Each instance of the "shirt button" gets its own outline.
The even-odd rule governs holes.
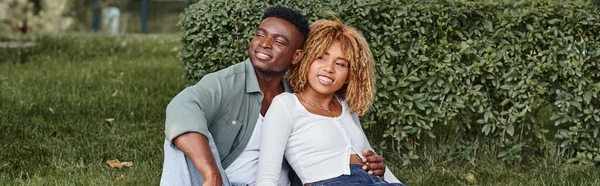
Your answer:
[[[237,123],[234,119],[231,123],[234,125]]]

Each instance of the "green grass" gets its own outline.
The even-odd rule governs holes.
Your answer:
[[[490,147],[479,149],[479,153],[474,158],[467,160],[463,159],[459,155],[448,157],[447,151],[436,148],[438,145],[431,142],[425,142],[426,144],[419,154],[420,158],[407,167],[400,167],[397,163],[391,165],[391,169],[400,180],[404,181],[409,185],[421,185],[425,186],[434,185],[495,185],[499,186],[504,185],[530,185],[535,186],[540,185],[565,186],[570,185],[574,186],[585,185],[600,185],[600,168],[593,166],[563,164],[562,158],[557,155],[553,150],[549,150],[544,154],[527,160],[520,164],[508,165],[497,157],[497,151]],[[397,156],[388,153],[386,156],[387,161],[396,162],[401,162]],[[476,181],[470,183],[466,178],[466,174],[472,174]],[[436,143],[446,144],[452,142],[441,140]]]
[[[0,50],[0,54],[10,54],[0,62],[0,132],[0,184],[5,185],[158,185],[162,167],[162,144],[164,137],[164,111],[171,98],[184,88],[184,83],[176,54],[172,49],[179,46],[178,35],[132,35],[121,38],[98,35],[40,37],[37,47],[23,50],[22,55]],[[593,166],[566,165],[550,150],[528,161],[528,165],[507,165],[496,157],[497,153],[492,149],[479,149],[476,158],[472,161],[450,156],[435,143],[452,144],[452,140],[441,141],[423,142],[419,151],[420,159],[405,167],[400,166],[400,158],[393,153],[385,153],[387,162],[399,179],[411,185],[600,185],[600,170]],[[114,169],[108,167],[106,161],[113,159],[133,162],[134,166],[130,168]],[[478,183],[470,184],[463,176],[468,173],[473,174]],[[116,118],[112,125],[105,122],[105,118]],[[115,90],[121,93],[114,97]]]
[[[136,36],[129,38],[107,38],[107,40],[132,42],[126,51],[141,48],[138,52],[114,52],[110,55],[101,53],[97,56],[64,58],[70,53],[56,54],[51,52],[22,63],[7,62],[0,64],[0,127],[2,144],[0,154],[0,183],[11,183],[21,185],[110,185],[114,184],[131,185],[144,185],[159,182],[162,163],[162,144],[164,137],[164,111],[169,101],[184,87],[176,54],[170,50],[179,44],[176,36]],[[105,162],[112,159],[134,162],[133,168],[117,169],[110,169]],[[105,118],[116,118],[112,125],[105,122]],[[79,54],[83,50],[93,50],[93,45],[74,52]],[[113,96],[116,91],[120,91],[119,95]],[[123,174],[123,179],[115,180]]]

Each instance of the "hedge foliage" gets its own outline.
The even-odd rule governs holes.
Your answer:
[[[262,1],[258,0],[202,0],[187,8],[180,18],[182,33],[181,60],[186,78],[196,82],[205,74],[239,62],[247,58],[247,47],[264,11],[272,5],[284,5],[302,12],[311,21],[329,18],[328,11],[333,12],[347,24],[358,29],[366,36],[377,62],[377,94],[374,108],[363,120],[375,140],[377,147],[387,152],[399,152],[407,164],[418,157],[416,152],[424,141],[452,138],[464,145],[439,144],[439,148],[447,148],[445,152],[462,154],[467,158],[476,155],[468,150],[486,144],[499,149],[497,156],[508,162],[518,162],[528,155],[534,155],[544,150],[548,143],[555,144],[567,162],[591,163],[600,161],[600,141],[598,137],[600,126],[600,63],[600,12],[597,7],[574,1],[551,0],[509,1],[427,0],[362,0],[348,1],[334,0],[327,2],[313,0],[303,1],[281,0]]]

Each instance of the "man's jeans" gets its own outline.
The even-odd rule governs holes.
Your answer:
[[[164,157],[163,170],[161,179],[160,184],[162,186],[200,186],[204,183],[204,179],[198,170],[194,165],[190,159],[180,150],[173,148],[168,140],[165,139],[164,146]],[[223,186],[242,186],[246,184],[230,183],[220,162],[220,158],[215,144],[212,135],[209,134],[207,137],[209,144],[211,150],[216,163],[223,179]]]

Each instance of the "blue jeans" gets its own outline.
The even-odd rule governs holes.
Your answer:
[[[312,183],[312,186],[406,186],[405,184],[399,183],[390,183],[378,177],[373,175],[369,175],[366,171],[362,170],[362,165],[358,164],[350,164],[350,169],[351,175],[344,175],[337,177]]]
[[[161,179],[160,184],[162,186],[202,186],[204,180],[202,176],[198,170],[187,156],[180,150],[173,148],[168,140],[165,139],[164,148],[164,157],[163,170]],[[220,162],[220,158],[215,144],[211,134],[205,137],[207,137],[209,144],[211,150],[217,164],[219,170],[223,179],[223,186],[244,186],[247,184],[230,183]]]

